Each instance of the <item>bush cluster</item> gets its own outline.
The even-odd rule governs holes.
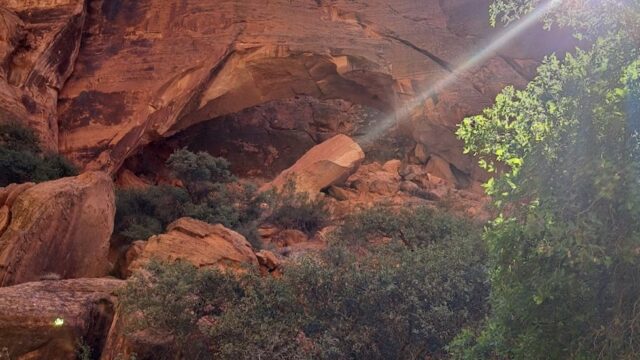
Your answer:
[[[152,186],[144,190],[136,189],[119,190],[117,193],[116,204],[115,232],[126,239],[135,240],[146,239],[153,235],[162,233],[167,225],[184,214],[184,205],[189,202],[189,194],[183,189],[170,186],[164,185],[162,186]]]
[[[116,233],[127,240],[143,240],[153,235],[161,233],[169,223],[181,217],[186,216],[211,223],[219,223],[243,233],[255,246],[259,245],[254,229],[261,212],[260,203],[266,200],[265,196],[258,194],[254,186],[237,182],[229,170],[230,165],[224,158],[216,158],[205,152],[194,153],[181,148],[169,157],[167,165],[183,184],[184,188],[168,186],[151,186],[145,189],[120,190],[117,194]]]
[[[326,201],[320,197],[313,199],[308,193],[296,191],[294,182],[289,180],[281,190],[270,194],[270,204],[272,211],[266,219],[266,221],[283,229],[297,229],[311,235],[324,227],[328,224],[330,216]]]
[[[214,157],[205,152],[194,153],[182,148],[169,157],[167,165],[173,173],[183,184],[183,188],[168,186],[151,186],[145,189],[120,190],[117,194],[116,233],[127,241],[146,239],[153,235],[161,233],[169,223],[183,216],[190,217],[210,223],[220,223],[241,233],[258,249],[261,245],[257,229],[260,222],[265,221],[285,229],[296,229],[312,234],[326,225],[330,214],[323,199],[311,199],[307,193],[295,192],[295,184],[289,182],[279,191],[258,192],[254,185],[241,182],[231,174],[229,162],[225,158]]]
[[[344,223],[338,230],[335,237],[338,242],[345,245],[362,245],[374,240],[385,238],[402,243],[411,248],[422,247],[440,241],[446,242],[455,239],[470,237],[479,238],[480,234],[479,228],[469,220],[451,215],[450,213],[424,206],[413,209],[395,209],[384,204],[378,204],[373,207],[351,215],[346,218]]]
[[[43,152],[36,134],[30,129],[16,123],[0,124],[0,187],[13,183],[36,182],[46,181],[68,176],[72,176],[77,174],[77,170],[65,159],[61,156],[57,154]]]
[[[152,264],[147,275],[137,275],[127,286],[121,298],[127,313],[141,317],[132,325],[134,329],[153,329],[172,336],[171,346],[158,356],[198,359],[417,359],[444,357],[446,344],[465,326],[479,321],[485,315],[486,278],[482,245],[478,237],[462,237],[442,231],[442,239],[419,243],[413,249],[400,244],[372,247],[365,256],[357,257],[345,248],[337,246],[316,257],[304,257],[288,265],[280,278],[264,277],[251,273],[240,276],[209,270],[199,271],[186,264]]]

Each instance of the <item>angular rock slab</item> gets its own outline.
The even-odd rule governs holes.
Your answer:
[[[10,359],[76,359],[78,346],[80,339],[98,355],[101,350],[112,321],[116,305],[115,291],[125,283],[121,280],[102,278],[104,279],[80,279],[32,282],[8,287],[0,288],[0,349],[6,348]]]
[[[290,181],[295,181],[296,191],[308,193],[312,197],[316,195],[323,189],[342,182],[355,172],[364,159],[365,155],[360,146],[348,136],[339,134],[313,147],[292,166],[281,173],[271,182],[263,186],[261,190],[281,189]]]
[[[107,275],[111,266],[107,259],[110,239],[114,227],[115,205],[114,185],[107,173],[89,172],[78,176],[65,178],[33,185],[23,190],[8,206],[8,223],[0,234],[0,287],[38,280],[43,276],[52,273],[61,278],[99,277]]]

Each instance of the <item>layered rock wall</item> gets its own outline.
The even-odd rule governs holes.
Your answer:
[[[20,121],[35,129],[40,136],[44,148],[55,151],[58,147],[58,117],[57,108],[59,93],[72,72],[80,46],[86,15],[86,4],[84,0],[2,0],[0,4],[0,57],[0,121]]]
[[[487,26],[489,0],[385,0],[83,0],[6,0],[0,3],[0,14],[4,21],[0,33],[5,43],[0,49],[0,108],[12,116],[24,119],[38,129],[44,141],[86,168],[114,172],[144,145],[170,136],[201,122],[212,120],[269,102],[311,97],[323,101],[339,100],[379,112],[378,116],[392,123],[403,121],[421,153],[437,155],[462,172],[473,175],[474,163],[460,154],[461,145],[453,134],[456,124],[466,115],[474,114],[491,103],[496,93],[508,83],[523,87],[542,55],[567,45],[560,35],[531,31],[464,76],[458,82],[423,102],[408,119],[395,119],[394,111],[440,79],[449,75],[459,63],[470,56],[496,33]],[[300,108],[300,116],[304,116],[304,103]]]

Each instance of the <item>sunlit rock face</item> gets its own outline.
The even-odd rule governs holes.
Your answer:
[[[497,92],[508,83],[523,86],[543,54],[564,46],[557,35],[530,32],[447,89],[425,101],[409,119],[393,119],[394,111],[438,80],[449,75],[456,65],[496,33],[487,26],[489,0],[402,0],[266,1],[244,0],[96,0],[90,1],[74,0],[10,0],[0,5],[5,23],[0,35],[9,40],[0,51],[4,59],[0,107],[30,121],[54,147],[56,138],[61,152],[87,168],[116,172],[126,159],[150,142],[159,141],[204,122],[241,117],[248,122],[246,111],[267,104],[304,117],[315,114],[304,102],[294,100],[310,98],[339,111],[338,101],[367,109],[383,119],[406,120],[405,131],[427,152],[438,156],[467,174],[473,173],[473,162],[462,156],[453,132],[457,122],[489,105]],[[306,139],[294,139],[293,153],[301,154],[313,144]],[[248,149],[270,143],[262,138],[242,144]],[[260,136],[276,138],[283,133],[265,131]],[[57,39],[64,39],[65,48],[57,46]],[[336,131],[352,135],[347,128]],[[350,114],[347,109],[335,118]],[[287,149],[275,147],[279,154]],[[314,143],[324,140],[311,137]]]
[[[289,184],[293,185],[298,192],[308,193],[311,197],[315,197],[320,191],[332,185],[341,183],[355,172],[364,159],[364,154],[359,145],[350,138],[344,135],[337,135],[313,147],[299,159],[289,168],[280,173],[274,180],[263,186],[262,190],[272,190],[281,191],[286,188]]]

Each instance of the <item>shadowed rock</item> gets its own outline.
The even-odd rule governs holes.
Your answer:
[[[93,354],[100,354],[113,319],[117,298],[113,295],[117,289],[125,284],[123,280],[106,279],[80,279],[33,282],[0,288],[0,349],[7,348],[10,359],[76,359],[78,346],[80,341],[91,348]]]
[[[12,185],[0,190],[0,208],[4,208],[4,215],[0,215],[0,226],[0,252],[0,285],[5,286],[37,280],[43,275],[53,272],[62,278],[97,277],[107,275],[111,267],[107,259],[109,246],[109,241],[113,228],[115,212],[115,199],[113,182],[107,174],[99,172],[90,172],[74,177],[64,178],[35,185],[31,184]]]

